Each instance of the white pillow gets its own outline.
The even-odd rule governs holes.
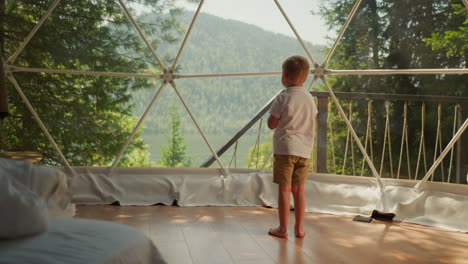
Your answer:
[[[0,177],[0,238],[5,239],[10,239],[39,233],[47,230],[48,216],[47,206],[44,200],[30,190],[14,178],[2,173]]]
[[[57,216],[64,217],[72,217],[75,212],[74,204],[71,203],[71,192],[68,185],[68,179],[66,175],[58,169],[42,166],[36,166],[29,162],[23,161],[4,159],[0,159],[0,174],[4,174],[12,176],[46,201],[49,212],[49,217],[53,217]]]

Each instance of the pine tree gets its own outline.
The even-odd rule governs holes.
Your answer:
[[[180,114],[177,107],[174,103],[170,108],[169,115],[170,119],[169,131],[165,134],[168,144],[161,147],[162,158],[161,162],[163,166],[168,167],[190,167],[192,162],[191,157],[186,154],[187,146],[184,142],[184,136],[181,132],[181,123]]]
[[[430,38],[425,38],[424,41],[434,50],[440,50],[445,51],[446,58],[459,63],[458,67],[462,68],[468,66],[468,10],[461,4],[452,4],[453,12],[449,19],[440,32],[433,32]],[[468,85],[466,82],[465,85]]]
[[[59,147],[72,166],[106,166],[112,161],[131,133],[138,119],[132,115],[132,96],[135,90],[154,87],[154,82],[142,78],[99,77],[76,75],[32,73],[13,73],[16,79]],[[117,1],[99,1],[78,0],[74,1],[61,1],[13,64],[20,66],[40,68],[110,72],[160,72],[159,68],[152,56],[147,56],[148,50],[120,6]],[[11,117],[4,119],[0,133],[4,135],[4,147],[5,151],[26,150],[37,151],[44,154],[44,165],[63,165],[61,160],[35,121],[11,84],[6,82],[9,93]],[[21,1],[7,1],[0,19],[0,41],[4,41],[1,51],[5,60],[13,53],[50,6],[51,0],[23,0]],[[151,42],[156,48],[160,42],[171,41],[180,36],[177,31],[179,25],[173,18],[175,8],[172,1],[154,0],[127,1],[130,7],[136,3],[145,5],[145,12],[151,12],[151,20],[140,25],[146,35],[152,35]],[[127,161],[132,159],[131,155],[148,154],[147,147],[140,136],[141,129],[130,144],[119,166],[128,165]]]
[[[462,14],[454,14],[451,4],[460,4],[459,0],[388,0],[384,1],[374,0],[363,0],[359,8],[341,40],[328,66],[331,69],[408,69],[433,68],[462,68],[466,63],[466,56],[462,50],[466,42],[464,20]],[[468,96],[467,75],[413,75],[367,76],[330,76],[328,80],[335,91],[398,94]],[[330,29],[339,32],[355,2],[352,1],[334,0],[324,2],[320,11]],[[401,130],[404,103],[392,103],[390,130],[393,131],[392,141],[397,145],[400,141],[400,137],[395,137]],[[367,110],[362,101],[354,100],[353,125],[359,135],[365,135]],[[374,138],[374,148],[381,145],[385,128],[385,120],[379,117],[385,116],[385,109],[382,105],[374,107],[372,115],[377,118],[373,123],[373,131],[379,136]],[[421,112],[421,107],[419,103],[410,102],[408,111],[409,135],[418,135]],[[334,126],[338,163],[342,162],[341,158],[345,149],[346,129],[342,122]],[[435,138],[437,112],[428,110],[426,116],[426,138]],[[444,107],[442,127],[451,127],[453,109]],[[434,148],[435,141],[427,141],[428,156],[434,155],[429,151]],[[418,141],[412,141],[409,147],[417,150]],[[464,10],[460,5],[456,5],[459,11]],[[349,165],[345,173],[351,173]],[[349,102],[343,100],[343,106]],[[394,147],[393,152],[400,150]]]

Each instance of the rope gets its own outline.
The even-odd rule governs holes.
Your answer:
[[[468,117],[464,122],[459,128],[455,135],[450,141],[435,162],[420,182],[417,183],[414,188],[419,192],[422,185],[434,172],[437,167],[442,161],[443,159],[454,145],[457,142],[468,127]]]
[[[352,161],[353,175],[356,175],[355,158],[354,144],[354,140],[351,140],[351,151]],[[351,126],[352,124],[352,112],[353,114],[352,107],[352,102],[350,101],[349,119]]]
[[[367,126],[365,140],[365,148],[364,148],[367,152],[367,146],[369,141],[371,158],[372,162],[374,159],[373,155],[372,138],[372,106],[373,100],[369,100],[368,103],[368,113]],[[361,171],[361,176],[363,176],[364,171],[365,161],[363,157]]]
[[[237,159],[237,153],[238,145],[238,141],[236,141],[234,149],[233,155],[229,163],[228,167],[230,168],[233,161],[234,159],[234,167],[237,168],[237,163],[236,165]]]
[[[255,168],[258,168],[259,156],[260,142],[260,138],[263,118],[260,119],[258,134],[257,137],[257,151],[256,160],[256,164]]]
[[[333,127],[331,123],[331,117],[330,119],[332,107],[333,106],[331,101],[329,101],[328,104],[328,112],[329,114],[327,118],[327,122],[330,132],[330,141],[331,145],[332,157],[334,171],[335,175],[337,173],[336,162],[335,152],[334,141],[334,136]]]
[[[442,131],[440,131],[439,134],[439,152],[441,153],[443,149],[442,146]],[[444,165],[442,161],[441,163],[441,167],[442,177],[442,181],[445,181],[445,174]],[[442,109],[440,104],[440,113],[442,112],[441,109]],[[441,114],[440,115],[441,117]]]
[[[343,164],[343,168],[342,175],[343,175],[345,171],[346,161],[348,149],[348,144],[350,145],[351,149],[352,165],[353,171],[353,175],[356,175],[355,159],[354,142],[351,138],[351,133],[348,127],[347,133],[346,146],[345,151]],[[353,112],[352,101],[350,101],[349,104],[349,116],[348,118],[351,125],[352,125],[352,118]]]
[[[427,173],[427,165],[425,147],[425,132],[424,134],[425,126],[425,103],[423,103],[421,109],[421,130],[420,143],[418,155],[417,164],[416,168],[415,175],[414,179],[417,180],[419,169],[420,162],[421,158],[421,154],[423,154],[424,167],[425,171],[424,173]]]
[[[258,166],[258,156],[259,146],[261,130],[262,122],[263,118],[260,119],[259,127],[256,140],[254,147],[252,151],[252,153],[249,159],[248,166],[249,169],[250,167],[250,165],[253,159],[253,157],[255,154],[255,152],[257,152],[256,159],[256,163],[255,168],[259,167]]]
[[[394,178],[393,171],[392,152],[391,147],[391,143],[390,122],[390,103],[386,101],[386,122],[384,136],[383,148],[381,161],[380,172],[380,176],[382,173],[386,147],[387,139],[388,137],[388,148],[389,156],[390,168],[390,172],[391,178]]]
[[[441,104],[438,104],[438,116],[437,125],[436,138],[434,154],[434,162],[436,161],[437,157],[437,151],[441,152],[442,151],[442,147],[441,128],[441,120],[442,108]],[[443,163],[441,163],[441,169],[442,181],[445,181],[444,172]],[[431,179],[429,180],[433,181],[434,177],[434,173],[431,174]]]
[[[411,179],[411,169],[410,160],[409,147],[409,143],[408,126],[408,122],[406,122],[406,129],[405,127],[406,133],[405,131],[406,137],[406,148],[407,162],[408,174],[408,178]],[[405,107],[405,116],[407,115],[407,111]],[[406,107],[406,104],[405,105]]]
[[[262,173],[265,169],[267,166],[267,165],[271,159],[273,155],[273,151],[270,151],[270,152],[265,161],[260,171]],[[270,163],[270,168],[272,168],[272,163]]]
[[[381,180],[381,175],[377,171],[374,164],[371,160],[364,148],[361,142],[354,129],[347,118],[342,108],[337,99],[335,94],[329,84],[325,76],[321,76],[320,78],[324,84],[337,109],[339,114],[346,124],[347,127],[351,130],[351,134],[355,141],[358,147],[368,164],[372,172],[372,174],[376,179],[376,183],[382,195],[383,189],[383,184]],[[385,197],[382,197],[382,204],[385,209],[386,207]]]
[[[408,179],[411,179],[411,173],[409,157],[409,152],[408,135],[407,116],[407,102],[405,102],[404,105],[404,118],[402,135],[400,152],[399,159],[397,175],[397,179],[399,179],[401,166],[403,155],[403,149],[406,142],[406,151],[408,171]]]
[[[391,137],[390,120],[390,103],[387,103],[387,112],[388,132],[388,147],[390,163],[390,174],[392,178],[394,178],[393,167],[392,149],[391,144]]]
[[[453,128],[452,138],[453,138],[456,132],[457,124],[458,114],[459,106],[458,104],[453,108],[455,108]],[[451,182],[450,181],[452,167],[453,159],[453,154],[455,147],[455,146],[451,149],[450,160],[448,174],[447,179],[447,183]]]
[[[350,132],[349,128],[347,129],[346,144],[345,151],[343,160],[342,175],[344,175],[346,166],[346,162],[347,158],[348,148],[350,137]],[[352,103],[350,100],[349,105],[349,117],[347,117],[351,120],[349,120],[350,125],[352,125],[352,121],[351,118],[350,118],[352,114]]]

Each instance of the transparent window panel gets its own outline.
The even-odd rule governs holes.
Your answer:
[[[204,145],[193,144],[193,142],[201,142],[202,138],[197,135],[195,127],[190,123],[188,114],[170,84],[166,84],[163,88],[162,92],[150,111],[148,113],[141,129],[142,133],[141,135],[150,154],[150,163],[144,165],[147,167],[192,167],[194,164],[194,148],[197,150]],[[151,91],[151,97],[145,99],[149,102],[156,91]],[[141,167],[141,165],[131,163],[131,167]],[[149,91],[144,91],[143,96],[139,94],[139,98],[145,98],[144,94]]]
[[[220,1],[206,1],[203,5],[200,14],[180,59],[180,69],[179,74],[209,74],[281,71],[281,64],[288,56],[297,55],[307,56],[299,41],[293,36],[280,34],[270,26],[279,24],[289,27],[286,21],[273,1],[234,1],[222,0]],[[311,46],[314,53],[320,54],[322,46]]]
[[[282,89],[278,76],[261,76],[259,77],[238,77],[183,79],[174,81],[178,89],[213,148],[216,151],[226,143],[244,126],[250,121],[261,108],[265,106],[272,97]],[[169,83],[164,89],[159,100],[155,104],[154,109],[149,113],[144,125],[143,137],[149,146],[153,160],[161,160],[161,145],[165,145],[168,141],[166,136],[171,128],[170,112],[171,106],[176,106],[180,117],[180,133],[184,136],[187,147],[186,154],[192,157],[192,167],[198,167],[212,155],[187,112]],[[255,124],[239,141],[238,152],[240,156],[237,167],[245,166],[249,148],[255,144],[259,124]],[[233,152],[223,154],[221,158],[224,165],[228,166]],[[263,120],[262,137],[265,133],[266,120]],[[229,151],[234,151],[233,145]],[[215,161],[214,166],[219,166]],[[240,142],[248,142],[245,144]]]
[[[125,12],[117,1],[87,1],[83,2],[77,1],[60,2],[17,59],[16,65],[37,68],[44,68],[66,70],[107,72],[142,73],[148,74],[161,72],[159,65]],[[143,13],[135,3],[129,2],[127,7],[137,22],[142,21],[140,26],[143,32],[148,35],[148,40],[155,49],[161,44],[178,38],[177,23],[164,22],[170,19],[172,12],[175,8],[169,1],[148,5]],[[29,32],[35,20],[25,21],[21,28],[24,32]],[[38,12],[35,10],[27,10],[33,14]],[[34,9],[31,5],[26,7]]]
[[[335,38],[337,34],[332,34],[327,28],[324,17],[320,15],[319,11],[322,5],[320,1],[297,0],[287,1],[282,0],[278,2],[302,39],[304,40],[314,57],[318,62],[320,64],[324,58],[326,45],[329,40]],[[290,26],[278,23],[276,30],[283,32],[288,35],[296,37]]]
[[[4,13],[5,18],[2,19],[5,29],[3,39],[4,43],[3,44],[5,54],[3,54],[5,60],[15,52],[20,47],[21,43],[28,35],[34,27],[36,22],[40,20],[41,18],[47,11],[53,2],[52,0],[46,1],[38,1],[31,0],[27,1],[4,1],[5,6]]]
[[[56,153],[46,136],[42,131],[38,124],[34,120],[33,116],[19,97],[18,93],[14,92],[13,86],[7,82],[6,86],[10,93],[9,97],[10,101],[9,110],[10,116],[9,116],[1,121],[0,134],[0,145],[1,152],[0,157],[24,160],[28,160],[37,164],[58,165],[63,165],[63,162]]]
[[[465,117],[461,117],[461,110],[468,101],[467,97],[458,96],[464,92],[463,84],[458,80],[458,89],[441,97],[440,89],[432,89],[432,85],[409,89],[413,86],[411,81],[422,77],[415,75],[406,76],[362,76],[358,78],[354,76],[341,76],[336,79],[330,77],[329,81],[348,119],[352,121],[353,127],[374,163],[376,170],[384,177],[406,179],[421,179],[449,142]],[[325,98],[329,103],[327,128],[328,168],[330,172],[348,175],[372,175],[370,168],[366,163],[362,166],[363,156],[351,136],[335,105],[330,98]],[[430,179],[435,181],[456,182],[460,174],[460,163],[455,160],[461,157],[456,146],[453,152],[449,154]],[[340,91],[341,85],[347,84],[355,84],[345,94]],[[380,86],[368,86],[373,78]],[[441,76],[423,76],[424,79],[430,77],[435,81]],[[453,84],[440,82],[439,85],[445,87]],[[406,80],[407,87],[403,86],[402,80]],[[400,83],[400,86],[393,84],[392,82]],[[359,89],[367,86],[368,90]],[[443,76],[449,78],[455,76]]]
[[[115,158],[119,150],[129,136],[137,120],[131,113],[132,105],[125,104],[131,96],[128,86],[131,80],[114,77],[97,77],[70,75],[31,73],[18,73],[14,75],[21,88],[69,163],[73,166],[109,166]],[[51,165],[63,165],[59,159],[58,155],[45,138],[43,132],[37,129],[35,124],[16,91],[11,90],[11,120],[17,126],[23,124],[32,125],[31,129],[23,128],[22,132],[7,138],[7,144],[23,146],[24,150],[34,149],[44,154],[44,164]],[[146,149],[138,133],[136,138],[132,141],[129,148],[139,151],[142,156]],[[24,146],[27,142],[31,142]]]
[[[155,97],[157,97],[153,105],[150,109],[143,123],[145,126],[146,119],[157,105],[161,103],[161,98],[165,98],[164,95],[166,91],[170,86],[166,84],[158,94],[158,92],[161,88],[162,84],[162,80],[156,79],[136,78],[132,78],[131,81],[130,97],[128,101],[127,105],[132,106],[132,115],[137,118],[140,119],[148,108],[151,103]]]
[[[142,29],[147,39],[151,44],[157,55],[161,60],[165,67],[169,69],[171,68],[178,53],[189,28],[190,24],[194,18],[195,12],[188,11],[181,3],[183,1],[176,1],[169,0],[165,1],[156,1],[157,3],[137,1],[129,2],[128,5],[135,20]],[[193,3],[195,9],[199,4]],[[151,53],[147,55],[153,56]]]
[[[272,157],[269,156],[273,150],[272,145],[273,135],[274,131],[268,128],[267,121],[270,114],[266,113],[249,131],[249,133],[243,138],[239,141],[239,146],[244,148],[245,150],[238,155],[237,156],[238,160],[242,162],[241,167],[250,168],[254,168],[261,169],[265,165],[264,169],[272,169]],[[240,167],[239,164],[237,164],[237,167]]]
[[[207,147],[180,100],[170,84],[166,84],[163,88],[158,99],[148,113],[142,125],[141,134],[144,144],[148,147],[150,162],[145,164],[144,167],[198,167],[200,153],[210,153]],[[143,91],[137,96],[140,100],[150,102],[156,91],[147,91]],[[130,167],[142,167],[138,163],[129,164]],[[140,105],[146,107],[146,103]],[[119,166],[127,166],[120,163]]]
[[[444,44],[443,36],[449,31],[459,31],[466,19],[463,14],[455,14],[459,8],[463,9],[462,1],[409,1],[405,2],[395,1],[383,1],[375,0],[362,2],[346,30],[330,61],[329,68],[336,69],[407,69],[430,68],[462,68],[466,63],[460,50],[466,40],[455,38]],[[330,1],[322,5],[320,12],[327,23],[335,32],[339,32],[344,24],[353,6],[356,1]],[[459,47],[450,52],[454,45]],[[459,4],[458,8],[453,7],[452,4]]]

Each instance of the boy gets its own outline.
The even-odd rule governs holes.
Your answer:
[[[305,213],[305,201],[304,186],[306,181],[309,168],[309,158],[312,152],[314,119],[317,111],[313,97],[307,91],[303,85],[307,78],[309,73],[309,65],[306,59],[301,56],[292,56],[285,60],[282,66],[282,83],[286,90],[275,98],[269,111],[268,127],[275,130],[273,141],[274,164],[273,173],[273,182],[279,185],[278,211],[279,213],[279,227],[274,229],[270,229],[268,233],[270,235],[282,238],[287,238],[288,217],[290,208],[290,193],[292,192],[294,200],[295,222],[295,236],[302,239],[305,235],[303,228],[303,221]]]

